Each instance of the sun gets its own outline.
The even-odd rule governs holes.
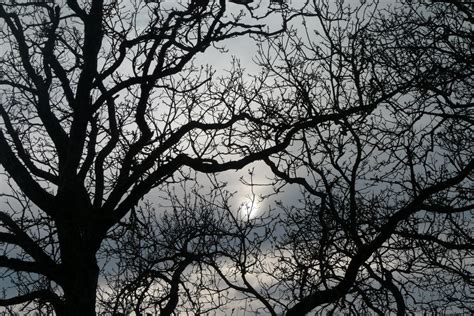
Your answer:
[[[258,213],[259,207],[258,202],[254,199],[248,199],[242,203],[240,209],[243,218],[248,219],[252,219],[256,217]]]

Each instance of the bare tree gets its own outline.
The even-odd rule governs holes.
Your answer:
[[[473,284],[472,194],[473,146],[472,88],[473,80],[472,57],[472,5],[453,1],[399,2],[388,7],[371,2],[351,7],[340,2],[313,1],[312,10],[306,12],[303,26],[288,30],[282,37],[263,43],[259,62],[268,72],[273,93],[274,117],[285,123],[310,121],[329,112],[346,113],[341,119],[310,125],[294,135],[292,146],[264,160],[277,177],[275,187],[291,184],[301,185],[303,204],[283,203],[285,234],[269,254],[274,254],[276,264],[271,275],[275,301],[284,302],[287,315],[339,313],[363,314],[370,313],[384,315],[390,312],[400,315],[417,311],[444,312],[472,312],[473,301],[469,289]]]
[[[1,90],[0,161],[11,188],[2,195],[8,203],[0,213],[1,230],[0,235],[1,248],[0,265],[5,286],[1,306],[23,305],[28,311],[31,302],[54,309],[58,315],[95,315],[96,293],[100,270],[96,255],[108,232],[127,215],[150,190],[179,176],[177,171],[186,166],[208,173],[240,168],[286,146],[291,138],[279,127],[282,137],[259,151],[241,150],[249,140],[248,134],[263,121],[253,114],[248,101],[237,93],[242,87],[242,79],[236,71],[227,86],[221,87],[213,80],[213,70],[193,64],[194,57],[211,46],[228,39],[251,34],[272,35],[261,21],[266,16],[274,14],[285,24],[286,15],[272,9],[260,17],[254,11],[258,6],[247,6],[233,14],[227,13],[225,1],[181,1],[165,4],[155,1],[57,1],[4,1],[0,4]],[[185,263],[176,262],[181,270]]]
[[[190,189],[181,182],[179,193],[168,192],[169,202],[163,213],[146,203],[138,208],[110,233],[109,244],[99,256],[110,259],[109,267],[115,267],[104,274],[109,284],[101,295],[100,306],[107,314],[133,310],[138,315],[149,313],[162,315],[179,314],[226,314],[245,310],[245,301],[250,298],[265,302],[264,298],[247,278],[253,274],[253,265],[259,264],[262,246],[270,241],[275,221],[271,216],[256,217],[251,219],[242,212],[238,212],[231,202],[232,195],[225,191],[224,187],[210,185],[204,189],[209,193],[203,194],[203,189],[192,180]]]
[[[188,262],[190,269],[178,279],[183,293],[196,293],[188,300],[196,302],[191,312],[212,312],[198,309],[206,305],[197,303],[207,292],[220,312],[232,313],[233,302],[238,302],[238,311],[275,315],[332,314],[378,314],[419,312],[442,313],[471,312],[473,303],[470,290],[473,284],[472,195],[472,69],[472,7],[457,2],[443,1],[419,4],[401,3],[389,8],[372,3],[351,7],[326,1],[314,1],[312,10],[304,11],[303,25],[288,29],[282,37],[262,40],[258,59],[264,73],[257,80],[260,93],[247,96],[265,121],[252,135],[251,145],[234,144],[244,150],[261,151],[275,135],[271,126],[280,126],[284,131],[295,125],[289,146],[263,159],[276,176],[274,183],[276,193],[290,185],[299,185],[302,191],[301,201],[278,202],[278,209],[258,220],[236,221],[229,205],[208,197],[200,199],[199,205],[180,198],[174,214],[187,213],[186,220],[177,216],[156,221],[174,226],[156,230],[178,232],[171,238],[182,241],[171,253],[194,257]],[[169,280],[160,275],[151,276],[147,271],[147,285]],[[181,271],[177,262],[166,274]],[[137,254],[135,263],[151,257]],[[183,240],[196,242],[191,248]],[[136,284],[138,272],[129,284]],[[161,260],[150,260],[156,266]]]
[[[102,275],[106,286],[99,292],[99,305],[107,313],[206,313],[227,311],[234,306],[255,313],[298,315],[309,313],[405,313],[413,311],[473,311],[468,289],[472,286],[472,147],[472,6],[455,1],[401,2],[389,7],[373,2],[349,6],[340,1],[311,1],[297,15],[301,18],[278,37],[270,37],[255,6],[246,1],[240,14],[228,16],[225,1],[178,2],[169,6],[152,1],[125,3],[92,0],[84,3],[69,0],[57,7],[47,2],[0,3],[2,62],[0,83],[2,87],[0,161],[12,190],[2,195],[7,202],[0,213],[1,271],[5,281],[5,298],[0,299],[1,306],[35,303],[34,308],[53,309],[60,315],[95,315],[100,264],[108,264]],[[192,189],[191,194],[169,194],[170,207],[163,215],[141,200],[153,189],[171,193],[163,188],[191,178],[188,169],[209,174],[239,168],[262,159],[274,174],[275,193],[295,184],[302,188],[301,201],[280,202],[277,209],[259,219],[239,219],[221,183],[213,181],[208,196]],[[250,34],[261,37],[258,59],[263,73],[249,81],[238,66],[225,79],[218,79],[209,68],[195,66],[193,57],[221,41]],[[285,27],[292,9],[278,10]]]
[[[292,133],[290,145],[264,159],[274,175],[275,192],[281,192],[286,186],[297,185],[302,189],[301,198],[278,202],[278,206],[263,225],[268,225],[260,237],[252,239],[253,228],[236,234],[239,238],[219,242],[219,252],[201,262],[215,271],[214,291],[220,282],[236,293],[214,294],[243,300],[239,307],[251,313],[298,315],[310,314],[406,314],[412,312],[448,313],[472,313],[473,260],[472,217],[473,122],[472,113],[472,6],[454,1],[438,1],[418,3],[401,2],[389,7],[373,2],[350,7],[341,2],[313,1],[294,28],[289,28],[281,37],[262,40],[258,58],[263,71],[259,87],[261,92],[252,99],[258,104],[266,123],[252,134],[254,150],[275,136],[267,130],[268,126],[305,126]],[[230,218],[219,218],[221,223]],[[199,276],[203,270],[194,270]]]

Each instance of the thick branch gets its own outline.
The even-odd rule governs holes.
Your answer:
[[[29,237],[27,233],[14,222],[9,215],[3,212],[0,212],[0,221],[14,234],[3,233],[0,237],[0,241],[2,241],[18,245],[27,253],[46,271],[51,271],[47,273],[50,273],[56,269],[57,265],[43,250],[37,243]],[[59,275],[54,277],[55,281],[59,279]]]
[[[0,306],[7,306],[16,305],[29,302],[36,300],[41,300],[49,302],[53,305],[56,311],[60,311],[63,304],[61,300],[56,294],[49,290],[37,290],[29,293],[5,299],[0,299]]]
[[[0,129],[0,152],[3,152],[0,156],[0,163],[24,193],[39,207],[48,214],[52,216],[54,215],[54,197],[48,193],[33,179],[28,171],[14,154],[4,136],[3,132]]]
[[[38,93],[38,102],[33,102],[36,108],[39,116],[49,135],[54,143],[60,159],[63,155],[63,150],[67,140],[67,136],[60,124],[56,116],[51,112],[49,100],[48,88],[39,74],[37,74],[30,60],[31,56],[26,41],[20,19],[16,15],[7,13],[1,5],[0,7],[0,17],[4,19],[17,42],[18,46],[18,52],[22,61],[22,65],[27,75],[32,81],[35,86]]]
[[[369,243],[359,248],[359,250],[353,257],[350,262],[343,278],[334,288],[322,291],[317,291],[305,297],[288,310],[286,316],[304,315],[320,305],[334,302],[346,295],[354,283],[360,268],[371,255],[385,242],[390,238],[395,231],[399,223],[407,218],[414,213],[422,209],[424,201],[434,194],[435,194],[461,182],[471,173],[474,167],[474,160],[471,160],[464,169],[460,171],[457,175],[451,178],[424,189],[405,207],[401,209],[391,217],[388,220],[380,229],[380,233]]]
[[[23,146],[23,145],[17,132],[13,127],[11,123],[10,119],[3,106],[0,103],[0,114],[3,119],[6,128],[8,133],[11,137],[19,158],[20,158],[28,169],[32,174],[51,182],[57,185],[57,180],[58,180],[56,176],[46,171],[39,169],[32,161],[29,155]]]

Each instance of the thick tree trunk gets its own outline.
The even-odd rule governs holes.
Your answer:
[[[97,233],[92,229],[86,229],[81,225],[64,225],[63,229],[58,229],[61,247],[61,254],[63,270],[63,282],[62,287],[64,291],[64,311],[57,311],[57,315],[78,316],[95,316],[96,300],[96,293],[98,284],[99,270],[96,257],[96,253],[99,247],[100,243]]]
[[[64,289],[64,296],[65,300],[64,309],[64,315],[71,316],[95,316],[96,300],[96,294],[98,282],[99,270],[94,254],[93,256],[84,256],[82,259],[75,263],[70,265],[67,269],[68,270],[65,274],[66,279]]]

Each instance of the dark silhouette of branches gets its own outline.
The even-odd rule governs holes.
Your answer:
[[[245,142],[255,125],[263,123],[237,93],[245,86],[234,78],[232,87],[218,86],[211,69],[194,65],[194,58],[208,48],[229,39],[250,35],[272,36],[282,31],[295,12],[270,10],[262,16],[256,15],[257,5],[233,15],[227,12],[225,1],[179,1],[168,5],[147,1],[118,2],[97,0],[82,2],[69,0],[60,2],[44,1],[17,1],[0,3],[1,38],[0,44],[2,52],[0,84],[2,88],[0,143],[0,162],[11,185],[4,195],[11,207],[1,211],[1,249],[0,265],[13,285],[6,293],[1,305],[41,302],[52,305],[58,315],[95,315],[96,293],[100,270],[96,255],[109,231],[125,217],[149,191],[173,178],[181,168],[189,166],[208,173],[231,169],[238,169],[284,147],[289,140],[279,140],[258,150],[242,152],[224,145],[225,138]],[[170,277],[171,297],[161,313],[171,314],[177,306],[176,281],[190,262],[177,264],[176,274]],[[262,20],[274,14],[281,24],[274,30],[267,29]],[[272,125],[284,135],[290,131]]]
[[[377,1],[346,4],[341,1],[314,0],[295,11],[290,4],[262,9],[257,2],[181,1],[166,4],[155,1],[66,1],[57,5],[49,2],[0,3],[1,90],[0,160],[8,188],[1,194],[5,203],[0,211],[0,272],[6,281],[0,304],[10,310],[18,304],[28,312],[53,309],[59,315],[95,315],[96,309],[114,315],[133,313],[140,315],[263,313],[272,315],[337,314],[386,314],[472,312],[472,172],[473,168],[472,97],[472,6],[458,1],[401,1],[388,6]],[[269,196],[277,202],[256,217],[244,216],[218,173],[241,169],[252,163],[266,164],[273,190]],[[257,62],[261,73],[250,78],[236,61],[224,78],[208,67],[197,65],[195,57],[210,48],[247,35],[258,42]],[[299,187],[301,194],[279,202],[279,192],[292,187]],[[158,195],[164,206],[145,201],[149,196]],[[265,21],[279,23],[278,29],[268,30]],[[241,3],[240,10],[229,12],[229,7]]]
[[[414,311],[446,312],[473,311],[468,289],[472,284],[472,229],[468,227],[472,219],[472,104],[471,25],[472,10],[466,5],[447,1],[399,4],[388,8],[369,3],[352,7],[317,0],[313,9],[305,14],[304,27],[289,29],[284,36],[262,43],[259,63],[268,71],[271,85],[266,87],[280,92],[272,101],[276,105],[272,118],[287,122],[309,121],[328,112],[345,113],[331,122],[309,125],[292,136],[292,145],[264,160],[276,176],[275,187],[281,190],[281,185],[298,184],[303,188],[304,203],[300,207],[282,204],[286,215],[282,220],[286,232],[277,249],[282,249],[272,286],[279,287],[280,301],[286,302],[286,315],[301,315],[311,312],[319,314],[344,312],[385,314],[391,312],[401,315]],[[365,110],[349,112],[356,108]]]

